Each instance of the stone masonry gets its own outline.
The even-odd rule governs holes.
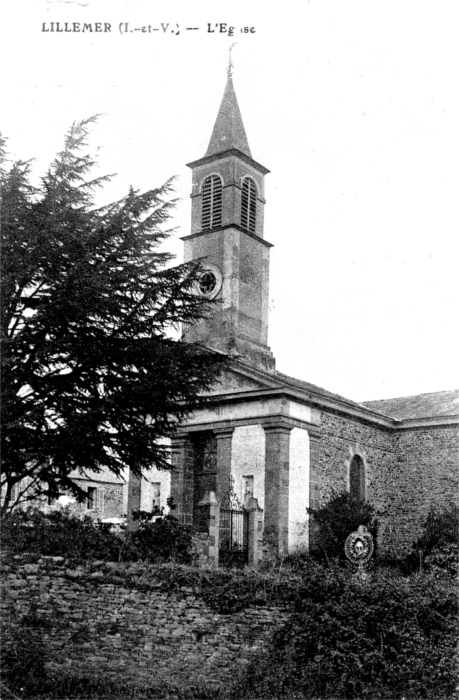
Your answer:
[[[219,614],[206,605],[192,586],[168,587],[155,579],[155,568],[146,566],[140,571],[138,565],[105,564],[101,562],[72,568],[60,557],[25,557],[17,556],[3,568],[2,587],[2,604],[3,632],[11,625],[17,629],[27,616],[34,616],[34,630],[40,629],[49,668],[65,673],[83,676],[90,674],[147,686],[170,682],[185,686],[202,683],[219,685],[231,682],[267,644],[276,627],[287,619],[287,610],[280,605],[252,606],[230,615]]]

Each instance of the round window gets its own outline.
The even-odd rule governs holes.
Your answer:
[[[207,262],[199,277],[196,286],[197,293],[210,300],[214,299],[219,293],[222,286],[222,274],[220,269],[214,264]]]
[[[215,289],[217,285],[217,280],[215,275],[212,271],[206,270],[208,271],[203,272],[199,280],[199,288],[200,292],[204,295],[208,295],[212,293]]]

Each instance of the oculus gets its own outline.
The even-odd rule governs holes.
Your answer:
[[[217,266],[207,263],[199,278],[197,285],[198,289],[198,293],[208,299],[212,299],[216,297],[220,290],[222,285],[222,274],[220,270]]]

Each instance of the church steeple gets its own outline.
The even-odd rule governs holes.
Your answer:
[[[232,79],[231,60],[226,85],[207,151],[204,157],[189,164],[193,174],[191,235],[185,237],[185,261],[204,259],[205,271],[200,284],[200,294],[210,299],[218,298],[222,302],[214,307],[211,315],[185,331],[184,338],[190,342],[198,342],[266,368],[274,368],[274,359],[267,344],[269,293],[269,252],[271,245],[263,239],[264,219],[264,177],[269,171],[252,158]]]
[[[230,149],[237,149],[247,156],[251,158],[251,154],[234,87],[231,75],[229,74],[220,107],[206,154],[206,156],[214,155]]]

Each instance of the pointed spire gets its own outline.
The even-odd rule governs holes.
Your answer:
[[[237,149],[251,158],[251,154],[232,80],[232,71],[233,65],[230,53],[230,60],[228,68],[228,77],[223,97],[206,154],[206,156],[215,155],[230,149]]]

